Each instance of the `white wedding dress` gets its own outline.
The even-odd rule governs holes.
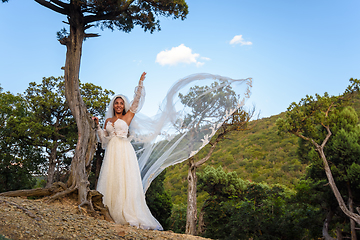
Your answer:
[[[128,126],[126,122],[118,118],[114,123],[108,122],[106,128],[106,133],[108,141],[101,169],[97,186],[97,190],[103,194],[103,202],[109,209],[111,215],[115,222],[119,224],[129,224],[144,229],[148,229],[163,230],[162,226],[152,215],[146,203],[137,157],[133,147],[127,137],[128,131]]]

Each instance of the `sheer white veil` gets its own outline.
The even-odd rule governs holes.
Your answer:
[[[239,108],[244,106],[245,102],[250,96],[250,90],[252,86],[252,79],[233,79],[226,77],[203,73],[188,76],[175,82],[168,92],[161,104],[158,112],[155,116],[149,117],[137,112],[130,125],[129,132],[129,138],[136,152],[141,173],[144,192],[147,190],[153,180],[167,167],[184,161],[193,156],[210,141],[216,132],[227,119]],[[113,101],[120,96],[124,100],[126,109],[130,106],[127,98],[123,95],[116,95],[110,103],[105,116],[105,119],[113,116]]]

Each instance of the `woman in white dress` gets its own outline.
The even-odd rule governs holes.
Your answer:
[[[194,74],[176,81],[168,91],[159,108],[159,112],[154,116],[150,118],[139,113],[144,101],[145,94],[143,84],[146,73],[144,72],[141,77],[138,86],[135,90],[134,100],[130,103],[124,95],[116,95],[110,103],[105,116],[106,121],[102,130],[99,126],[99,120],[94,118],[98,128],[97,132],[103,146],[106,150],[98,182],[97,189],[103,196],[103,202],[109,209],[111,215],[116,223],[131,225],[146,229],[163,229],[158,221],[153,217],[146,204],[145,193],[153,180],[165,169],[169,166],[180,163],[193,156],[208,143],[225,121],[229,120],[233,113],[245,105],[245,100],[249,98],[252,85],[252,78],[236,79],[205,73]],[[137,148],[136,154],[133,147]],[[191,96],[188,100],[185,96]]]
[[[144,72],[141,76],[138,87],[136,88],[134,100],[130,103],[126,97],[122,95],[116,95],[110,103],[105,123],[103,129],[100,128],[98,118],[94,117],[97,126],[97,133],[102,143],[106,148],[105,154],[101,169],[97,186],[97,190],[103,194],[103,202],[109,209],[111,215],[115,222],[119,224],[129,224],[144,229],[148,229],[163,230],[162,226],[152,215],[146,203],[137,157],[133,147],[128,138],[129,127],[134,117],[135,113],[139,111],[144,99],[143,83],[146,73]]]

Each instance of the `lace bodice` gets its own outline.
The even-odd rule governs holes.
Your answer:
[[[120,119],[118,119],[113,123],[109,121],[108,120],[106,127],[107,134],[109,138],[116,136],[120,137],[127,138],[128,130],[129,128],[127,124],[124,120]]]

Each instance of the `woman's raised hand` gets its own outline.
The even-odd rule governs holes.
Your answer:
[[[140,78],[139,83],[140,85],[145,79],[145,77],[147,73],[145,72],[143,72]]]

